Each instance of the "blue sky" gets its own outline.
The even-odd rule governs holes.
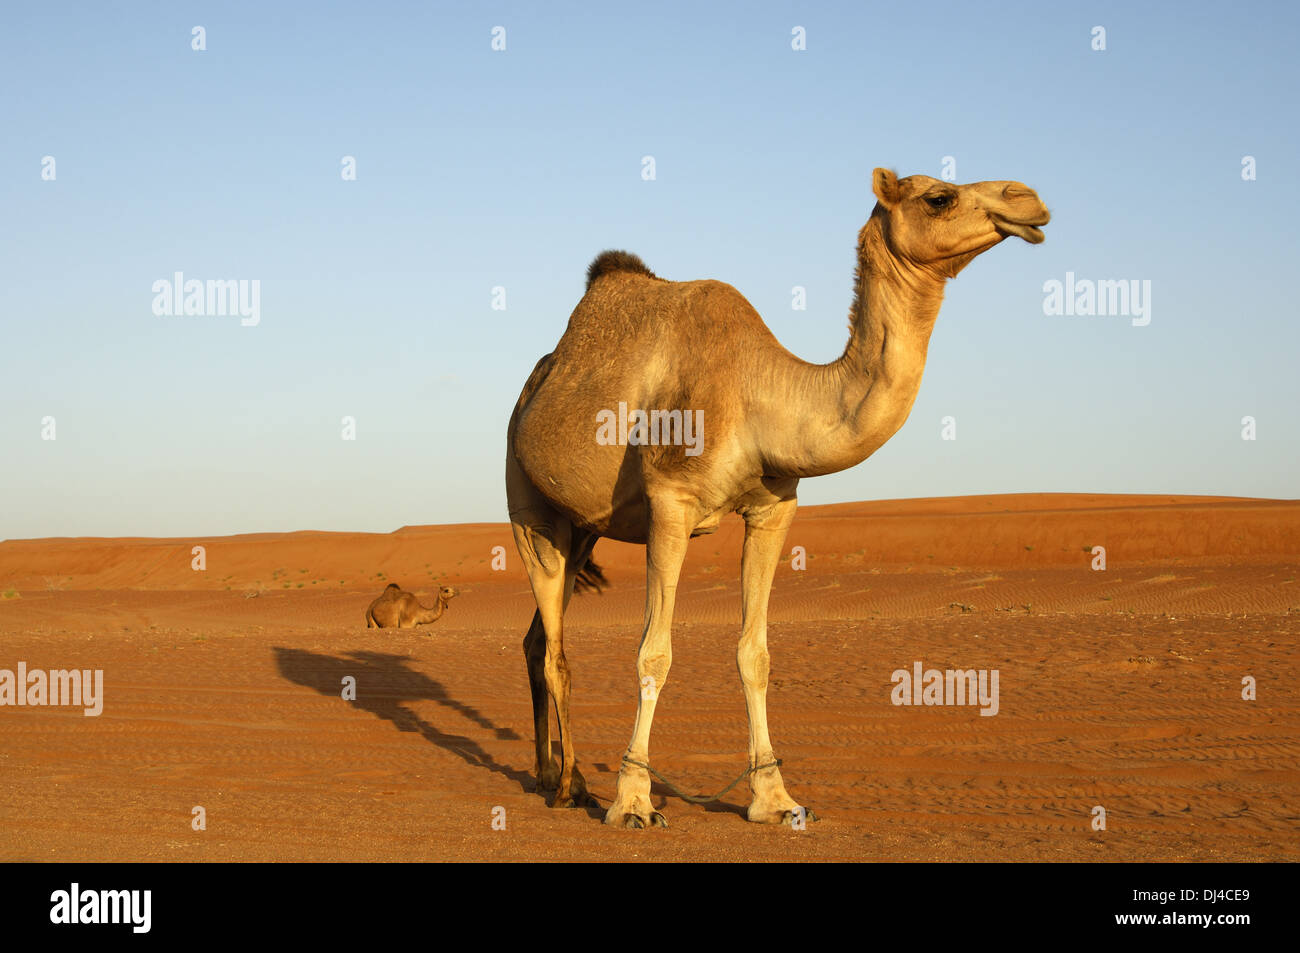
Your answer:
[[[627,247],[667,279],[719,278],[738,287],[792,352],[820,363],[839,356],[845,341],[856,232],[870,212],[872,167],[939,176],[944,156],[956,159],[956,180],[1017,179],[1035,187],[1054,213],[1043,246],[1007,240],[952,282],[932,339],[925,380],[907,426],[863,465],[800,485],[802,502],[1026,491],[1195,493],[1295,498],[1300,470],[1300,324],[1291,279],[1297,257],[1296,6],[1289,4],[931,4],[921,10],[855,3],[576,5],[86,3],[5,7],[0,35],[0,253],[5,281],[0,369],[0,538],[88,535],[193,535],[309,529],[388,531],[402,524],[505,520],[503,461],[506,420],[529,369],[559,339],[596,252]],[[237,316],[155,316],[152,283],[180,271],[188,278],[259,280],[261,323],[245,328]],[[1077,278],[1150,280],[1152,321],[1043,314],[1044,283]],[[791,310],[794,285],[807,288],[807,311]],[[791,50],[792,27],[806,28],[807,50]],[[356,418],[357,440],[341,440],[342,417]],[[957,440],[940,439],[946,415],[957,418]],[[1256,418],[1257,440],[1240,439],[1245,415]],[[655,156],[656,180],[642,180],[642,156]],[[190,48],[194,25],[206,29],[206,51]],[[1245,155],[1256,157],[1257,180],[1242,181]],[[490,49],[496,25],[506,27],[506,51]],[[506,311],[492,310],[493,287],[506,288]],[[56,418],[56,440],[40,439],[44,417]],[[1091,49],[1096,25],[1106,27],[1106,51]],[[339,175],[347,155],[356,157],[356,181]],[[56,179],[42,180],[42,157],[54,156]]]

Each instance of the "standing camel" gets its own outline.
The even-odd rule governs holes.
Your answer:
[[[900,180],[889,170],[875,169],[872,182],[877,204],[859,234],[849,341],[841,358],[827,365],[807,364],[782,347],[747,300],[731,286],[715,280],[672,282],[657,277],[633,254],[605,251],[588,269],[587,288],[554,352],[540,359],[523,388],[507,429],[506,487],[514,537],[538,604],[524,643],[534,711],[538,789],[555,789],[555,807],[589,803],[586,783],[576,764],[570,722],[570,676],[564,652],[562,618],[575,586],[593,578],[592,548],[600,536],[647,545],[646,617],[637,662],[637,715],[605,822],[633,828],[667,824],[651,805],[648,749],[652,720],[671,665],[671,623],[679,575],[690,537],[714,532],[725,514],[736,511],[745,522],[742,564],[742,631],[736,656],[749,718],[750,822],[789,822],[800,806],[786,791],[769,736],[766,708],[769,666],[765,629],[770,588],[793,514],[799,479],[848,469],[870,456],[904,424],[920,387],[929,341],[948,279],[1009,235],[1037,245],[1050,213],[1034,191],[1018,182],[994,181],[957,185],[918,174]],[[556,706],[562,762],[551,757],[548,697]],[[683,421],[696,431],[683,440]]]

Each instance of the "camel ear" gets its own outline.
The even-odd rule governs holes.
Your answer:
[[[881,204],[887,208],[893,208],[901,199],[901,192],[896,174],[890,170],[882,168],[876,168],[873,173],[872,183],[874,193]]]

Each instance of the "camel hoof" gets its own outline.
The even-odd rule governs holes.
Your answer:
[[[647,817],[631,813],[624,815],[620,825],[626,829],[644,829],[648,827],[655,827],[668,828],[668,823],[664,815],[656,811],[651,811]]]

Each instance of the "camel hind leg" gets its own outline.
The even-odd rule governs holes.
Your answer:
[[[528,673],[534,721],[535,755],[534,773],[537,777],[537,791],[555,790],[558,786],[560,770],[551,753],[549,705],[549,693],[546,686],[544,670],[546,640],[540,612],[535,609],[530,626],[523,640],[523,647]]]
[[[568,521],[552,513],[544,523],[512,515],[512,530],[538,606],[523,642],[533,706],[538,790],[556,789],[553,807],[574,806],[590,802],[585,780],[577,768],[570,724],[570,675],[563,648],[563,614],[572,595],[577,575],[588,559],[595,538],[574,531]],[[551,753],[548,702],[554,703],[561,742],[561,763],[557,768]]]

